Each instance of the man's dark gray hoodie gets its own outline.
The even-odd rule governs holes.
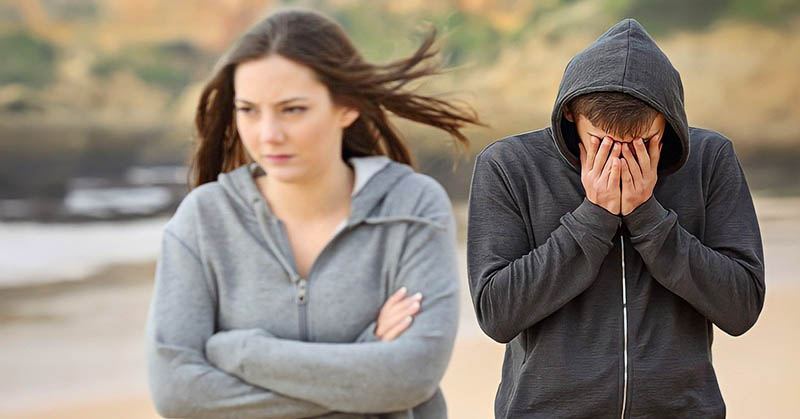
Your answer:
[[[509,137],[491,144],[478,156],[473,177],[469,208],[468,259],[470,287],[479,324],[490,337],[507,345],[501,380],[495,403],[496,417],[725,417],[725,408],[712,364],[713,324],[732,336],[742,334],[754,324],[762,308],[765,291],[763,256],[759,228],[748,187],[730,141],[716,132],[687,126],[681,77],[640,24],[631,18],[615,25],[569,63],[563,77],[549,128]],[[655,195],[627,216],[616,216],[587,200],[581,183],[576,126],[564,118],[564,106],[573,98],[588,92],[623,92],[643,100],[664,115],[667,124]]]

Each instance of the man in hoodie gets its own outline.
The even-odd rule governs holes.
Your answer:
[[[763,255],[759,229],[747,183],[730,141],[715,131],[688,127],[680,75],[639,23],[629,18],[614,26],[568,63],[557,97],[550,127],[505,138],[488,146],[477,158],[469,203],[468,260],[470,287],[479,324],[490,337],[508,345],[495,404],[496,417],[725,417],[725,408],[711,360],[713,325],[732,335],[741,335],[754,324],[762,308],[765,293]]]

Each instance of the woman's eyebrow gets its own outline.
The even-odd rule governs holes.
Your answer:
[[[275,106],[278,106],[297,101],[307,100],[307,98],[298,96],[299,97],[293,97],[281,100],[275,103]],[[255,103],[245,99],[241,98],[235,98],[234,101],[236,102],[240,102],[247,105],[255,105]]]
[[[285,99],[279,101],[275,103],[275,106],[285,105],[285,104],[297,101],[307,100],[307,98],[305,97],[298,96],[296,97],[292,97]]]

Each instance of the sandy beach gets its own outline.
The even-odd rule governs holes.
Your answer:
[[[0,289],[0,377],[0,418],[158,418],[149,400],[144,367],[143,329],[152,288],[153,262],[140,264],[112,266],[81,281]],[[736,339],[717,330],[714,345],[714,362],[730,418],[796,418],[795,400],[800,391],[800,363],[795,355],[800,352],[800,303],[800,281],[797,277],[800,267],[800,198],[758,198],[756,202],[764,241],[767,270],[767,301],[756,327]],[[499,379],[504,347],[483,335],[475,321],[464,282],[461,326],[453,358],[442,384],[452,418],[492,418],[492,404]]]

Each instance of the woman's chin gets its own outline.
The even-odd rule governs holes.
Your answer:
[[[262,164],[261,166],[269,177],[274,180],[283,183],[300,183],[309,176],[307,171],[299,167],[292,167],[285,165],[274,165]]]

